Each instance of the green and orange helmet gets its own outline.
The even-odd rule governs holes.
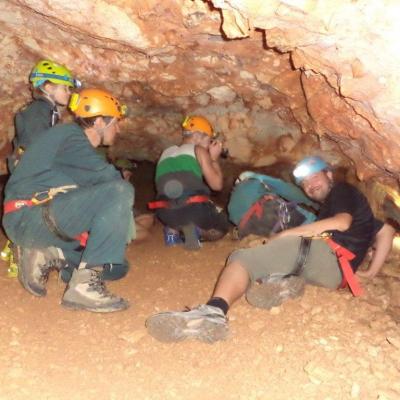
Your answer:
[[[41,60],[33,68],[29,78],[34,88],[37,88],[47,81],[48,81],[54,84],[63,85],[73,88],[79,88],[81,85],[80,81],[73,78],[72,74],[69,69],[62,65],[57,63],[50,60]]]
[[[69,107],[76,117],[81,118],[88,118],[100,116],[107,117],[112,117],[120,119],[126,116],[127,111],[127,107],[119,102],[112,94],[107,91],[102,89],[88,88],[89,89],[84,89],[79,93],[73,93],[70,98]]]

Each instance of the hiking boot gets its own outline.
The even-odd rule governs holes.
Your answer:
[[[195,225],[194,224],[190,224],[182,227],[183,234],[184,238],[184,247],[188,250],[197,250],[201,248],[200,238],[199,231]]]
[[[114,295],[108,292],[102,279],[101,278],[102,266],[98,269],[75,269],[64,294],[61,304],[66,307],[74,309],[81,309],[93,312],[105,313],[118,311],[127,309],[129,307],[129,303],[122,298]]]
[[[292,275],[294,276],[275,278],[268,278],[260,281],[256,281],[247,291],[246,296],[246,300],[252,305],[259,308],[270,309],[278,306],[284,301],[288,299],[293,299],[303,295],[305,286],[305,280],[301,277]]]
[[[31,248],[23,248],[19,246],[16,246],[16,258],[15,262],[19,266],[18,271],[18,278],[22,286],[33,295],[40,297],[45,296],[47,292],[45,286],[47,282],[50,270],[53,268],[60,268],[59,263],[63,262],[59,258],[59,254],[57,248],[51,247],[39,249]]]
[[[228,321],[222,310],[216,307],[205,305],[201,305],[191,310],[179,312],[164,312],[153,315],[146,320],[146,326],[149,332],[153,337],[162,342],[178,342],[188,338],[193,338],[204,342],[211,343],[220,340],[224,340],[228,334]]]

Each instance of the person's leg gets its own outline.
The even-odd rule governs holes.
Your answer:
[[[190,337],[208,342],[212,342],[226,338],[228,331],[227,319],[226,314],[230,306],[242,296],[247,290],[249,283],[266,276],[283,276],[293,271],[299,242],[299,238],[283,238],[259,247],[235,251],[229,258],[226,266],[219,277],[211,298],[207,303],[186,312],[165,312],[153,315],[146,322],[146,326],[150,334],[160,341],[171,342],[183,340]],[[289,251],[294,246],[295,251]],[[267,264],[265,260],[271,260]]]
[[[305,279],[307,284],[324,287],[332,289],[336,289],[341,285],[342,279],[342,273],[335,254],[324,240],[320,239],[321,240],[315,239],[317,240],[312,240],[310,250],[301,275]]]
[[[126,308],[127,304],[124,300],[106,292],[101,276],[104,264],[109,263],[123,264],[133,198],[132,186],[125,182],[117,180],[82,189],[78,189],[58,196],[48,205],[51,216],[58,230],[68,237],[72,238],[85,231],[89,231],[90,235],[81,260],[81,267],[87,267],[93,270],[90,274],[76,270],[72,273],[78,277],[70,282],[63,298],[70,307],[83,308],[92,311],[104,312],[115,311]],[[76,240],[67,241],[60,238],[51,230],[43,220],[42,207],[38,206],[23,211],[21,215],[12,217],[7,223],[10,228],[17,243],[23,247],[21,275],[23,286],[32,293],[28,288],[34,288],[37,296],[45,295],[44,286],[49,268],[49,256],[55,257],[48,246],[55,246],[62,249],[69,250],[76,248],[79,244]],[[81,290],[74,290],[80,285]],[[81,274],[83,279],[78,279]]]
[[[199,229],[201,240],[208,241],[215,241],[220,239],[225,236],[229,229],[228,217],[224,211],[219,209],[213,202],[193,204],[188,211],[191,217],[191,222]]]
[[[125,249],[127,241],[130,223],[132,217],[133,187],[124,181],[113,181],[97,185],[90,191],[85,189],[67,198],[60,198],[59,202],[54,202],[53,215],[59,229],[70,236],[83,231],[89,231],[89,238],[83,253],[79,268],[75,269],[62,299],[62,305],[74,309],[83,309],[95,312],[111,312],[127,309],[128,303],[123,299],[113,295],[106,290],[103,282],[105,265],[119,264],[123,266]],[[79,205],[82,214],[80,219],[70,211],[71,202],[78,207]]]
[[[58,228],[71,238],[85,231],[90,232],[86,246],[83,252],[81,262],[96,266],[108,263],[123,264],[124,256],[132,211],[133,199],[133,186],[122,180],[115,180],[86,188],[78,189],[56,197],[51,205],[51,211]]]
[[[12,237],[15,244],[15,260],[18,265],[18,277],[21,284],[27,291],[36,296],[46,296],[46,285],[49,273],[52,268],[60,269],[66,266],[69,262],[65,257],[61,248],[64,246],[66,253],[78,245],[78,242],[64,242],[48,229],[43,219],[41,206],[36,206],[5,215],[3,219],[3,224],[8,234]]]
[[[241,265],[240,261],[234,261],[227,264],[223,270],[218,280],[211,298],[220,298],[225,300],[229,307],[243,295],[246,291],[248,287],[250,280],[249,274],[247,270]]]

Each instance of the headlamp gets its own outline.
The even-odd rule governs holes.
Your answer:
[[[78,79],[73,79],[73,84],[75,88],[80,89],[82,86],[82,82]]]
[[[307,165],[299,165],[293,172],[293,174],[296,179],[301,180],[310,175],[311,171],[309,166]]]

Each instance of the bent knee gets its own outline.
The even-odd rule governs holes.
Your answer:
[[[129,204],[133,204],[134,196],[134,187],[129,183],[124,180],[120,179],[122,180],[116,180],[109,183],[110,195],[110,196],[113,200],[114,201],[125,201],[129,203]]]

